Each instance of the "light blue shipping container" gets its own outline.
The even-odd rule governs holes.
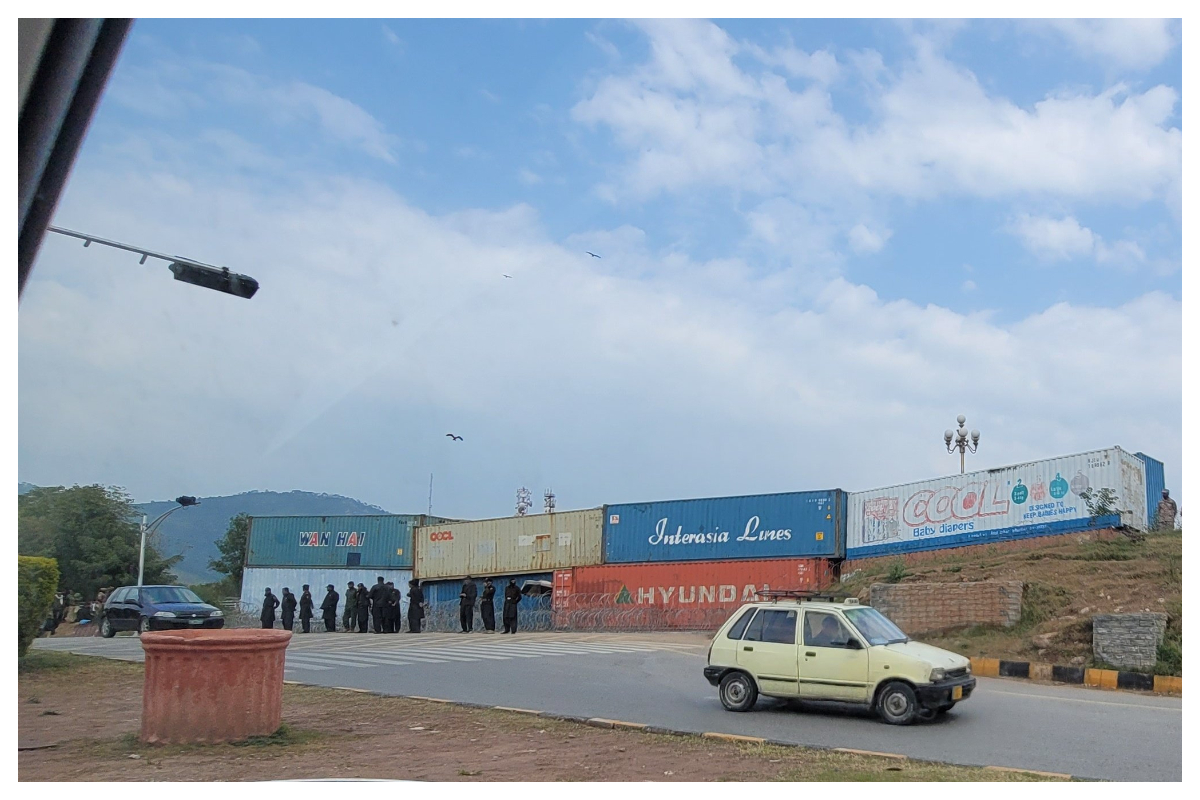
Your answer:
[[[605,507],[605,564],[625,563],[735,560],[765,558],[838,558],[844,555],[846,493],[832,490],[612,505]]]
[[[268,516],[251,518],[245,567],[326,567],[411,570],[413,563],[413,532],[416,527],[445,521],[439,518],[422,515],[353,515],[349,516]]]
[[[1144,462],[1146,471],[1147,517],[1147,526],[1152,529],[1156,521],[1157,508],[1160,501],[1162,491],[1166,488],[1165,481],[1164,467],[1163,463],[1141,452],[1136,452],[1135,456]]]
[[[463,580],[422,581],[422,589],[428,609],[426,627],[430,630],[459,630],[458,616],[459,596]],[[524,596],[518,606],[518,629],[523,630],[536,630],[548,628],[551,619],[552,593],[539,596]],[[542,581],[553,584],[553,573],[538,573],[534,574],[491,576],[497,592],[494,600],[497,632],[503,630],[502,614],[504,590],[510,578],[515,578],[518,587],[523,587],[528,581]],[[478,631],[483,629],[478,597],[474,609],[474,629]],[[478,591],[482,595],[484,580],[480,578],[474,580]]]
[[[240,598],[241,607],[248,611],[261,609],[265,589],[270,588],[275,596],[282,601],[282,589],[287,586],[299,599],[304,584],[308,584],[314,600],[314,630],[324,630],[319,608],[325,597],[327,585],[333,584],[339,595],[337,618],[337,628],[341,629],[346,596],[347,582],[352,580],[369,588],[375,584],[378,577],[393,582],[402,592],[402,613],[407,614],[408,602],[407,598],[408,582],[412,577],[412,570],[332,567],[248,567],[244,570]],[[301,627],[297,616],[295,630],[299,631]],[[278,609],[276,615],[276,626],[280,625]]]

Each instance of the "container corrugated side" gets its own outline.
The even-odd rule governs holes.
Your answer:
[[[952,547],[1122,525],[1139,529],[1145,528],[1145,472],[1140,460],[1115,447],[1078,454],[850,494],[848,502],[846,558],[858,558]],[[1087,489],[1110,488],[1117,494],[1119,513],[1092,519],[1081,493]]]
[[[414,572],[422,580],[549,572],[562,568],[600,563],[602,559],[603,533],[603,509],[593,509],[425,526],[417,529],[415,538],[416,552]]]
[[[1158,504],[1162,498],[1162,491],[1166,488],[1164,464],[1160,461],[1141,452],[1134,454],[1144,463],[1146,472],[1147,524],[1149,528],[1153,528],[1156,519]]]
[[[251,518],[246,560],[246,566],[290,567],[311,566],[411,569],[413,565],[413,528],[430,521],[423,515],[349,515],[345,516],[264,516]]]
[[[767,558],[841,557],[844,553],[845,494],[841,489],[745,496],[612,505],[605,507],[605,563],[640,563]]]
[[[422,581],[422,588],[427,606],[426,629],[433,631],[460,630],[459,617],[459,596],[464,580]],[[523,596],[518,606],[518,628],[522,630],[546,630],[551,625],[552,594],[546,594],[541,596]],[[497,630],[503,630],[502,616],[504,592],[510,578],[515,578],[517,587],[523,587],[527,581],[553,582],[554,572],[491,576],[496,589],[494,601]],[[481,578],[474,581],[478,594],[474,609],[474,630],[483,630],[479,599],[484,587],[484,582]]]
[[[706,630],[717,627],[744,603],[763,599],[757,592],[773,589],[815,590],[828,588],[836,581],[836,571],[830,559],[759,559],[600,565],[556,572],[554,577],[556,626],[569,629],[683,629]]]
[[[340,629],[345,602],[346,584],[350,580],[370,588],[380,576],[394,583],[402,592],[402,606],[406,611],[408,603],[406,595],[412,574],[411,570],[321,567],[249,567],[244,570],[240,601],[245,610],[261,609],[265,588],[271,588],[276,597],[282,600],[282,589],[286,586],[299,598],[303,584],[309,584],[314,601],[316,619],[320,617],[319,607],[325,596],[327,585],[333,584],[339,595],[338,625]]]

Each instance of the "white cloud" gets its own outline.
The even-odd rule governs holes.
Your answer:
[[[276,88],[272,94],[282,108],[300,119],[313,119],[323,131],[333,138],[358,147],[368,154],[391,164],[396,164],[396,159],[392,152],[394,137],[387,133],[382,123],[359,106],[325,89],[300,82],[294,82],[286,86]]]
[[[494,104],[499,104],[501,101],[501,97],[483,87],[479,91],[482,96],[490,102]]]
[[[403,43],[401,39],[387,24],[382,26],[382,30],[385,40],[395,46],[401,46]]]
[[[1062,36],[1082,55],[1120,69],[1146,70],[1162,62],[1178,44],[1172,20],[1161,19],[1063,19],[1031,24],[1044,24]]]
[[[881,250],[892,235],[892,231],[885,229],[873,230],[861,223],[856,225],[849,231],[848,238],[852,250],[859,255],[873,254]]]
[[[542,182],[541,176],[527,168],[521,168],[518,173],[518,179],[523,183],[527,185],[535,185]]]
[[[970,293],[975,291],[978,287],[975,281],[969,279],[964,281],[961,287],[962,291],[966,293]]]
[[[619,59],[620,53],[617,47],[612,42],[600,35],[587,30],[584,35],[587,40],[595,46],[610,59]]]
[[[1043,216],[1032,216],[1026,213],[1019,215],[1009,223],[1008,230],[1020,240],[1027,250],[1045,261],[1068,260],[1085,256],[1093,256],[1098,263],[1128,266],[1144,263],[1146,259],[1145,253],[1135,241],[1122,240],[1109,244],[1101,237],[1088,228],[1083,226],[1071,215],[1060,219]]]

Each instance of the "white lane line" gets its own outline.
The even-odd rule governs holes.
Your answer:
[[[322,665],[331,665],[349,667],[360,667],[369,666],[370,664],[357,661],[353,661],[331,658],[323,658],[305,657],[307,658],[295,660],[291,658],[286,660],[297,666]]]
[[[1182,712],[1182,707],[1173,707],[1095,700],[1080,698],[1073,698],[1039,694],[1004,691],[988,688],[984,691],[989,694],[1001,694],[1031,698],[1041,700],[1055,700],[1059,701],[1112,706],[1150,710],[1174,712],[1178,713]]]
[[[290,666],[285,666],[285,675],[289,672],[297,669],[302,670],[322,671],[326,670],[335,669],[331,666],[325,666],[314,664],[301,664],[297,663]]]

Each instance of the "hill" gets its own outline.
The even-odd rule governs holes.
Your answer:
[[[251,491],[231,496],[201,497],[199,505],[175,512],[161,524],[158,532],[163,551],[168,554],[183,554],[183,560],[175,569],[182,583],[192,584],[216,580],[219,576],[208,569],[208,561],[218,555],[215,543],[225,534],[230,519],[241,512],[256,516],[285,515],[349,515],[390,513],[384,509],[345,496],[299,491],[284,492]],[[136,504],[150,521],[176,505],[172,500]]]
[[[1182,533],[1177,531],[1150,533],[1143,540],[1081,541],[1082,537],[1063,535],[1061,541],[1033,546],[1024,551],[993,553],[948,549],[915,565],[883,559],[844,582],[841,588],[867,602],[872,582],[933,583],[991,580],[1024,582],[1020,622],[1013,628],[982,626],[939,634],[919,635],[918,640],[965,655],[1024,661],[1093,666],[1092,615],[1152,611],[1169,614],[1166,642],[1159,652],[1158,674],[1181,674],[1182,605]]]
[[[23,495],[34,489],[39,487],[31,483],[19,482],[18,493],[19,495]]]

